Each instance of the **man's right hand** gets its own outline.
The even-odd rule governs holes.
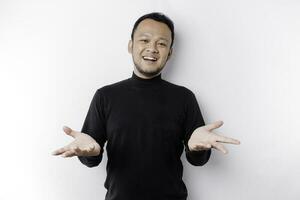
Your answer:
[[[75,139],[73,142],[66,146],[56,150],[51,154],[54,155],[60,155],[63,157],[82,156],[96,156],[100,154],[101,147],[100,146],[92,137],[87,134],[75,131],[70,128],[64,125],[63,130],[64,132]]]

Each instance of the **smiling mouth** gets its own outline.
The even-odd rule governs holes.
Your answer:
[[[142,56],[143,60],[153,62],[157,61],[157,58],[152,57],[148,56]]]

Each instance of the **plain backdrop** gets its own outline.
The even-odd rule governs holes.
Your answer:
[[[300,110],[300,79],[300,2],[296,0],[213,0],[209,1],[155,0],[106,1],[52,0],[10,1],[0,0],[0,117],[1,131],[0,200],[30,199],[35,200],[80,200],[84,199],[95,200],[104,199],[107,156],[105,150],[103,160],[97,168],[89,168],[81,164],[77,158],[66,158],[51,156],[52,151],[73,141],[71,137],[64,134],[61,127],[65,125],[80,131],[91,100],[96,90],[103,86],[131,77],[133,68],[131,55],[126,51],[134,21],[143,14],[154,11],[163,12],[173,20],[175,25],[175,40],[173,56],[162,72],[162,78],[174,83],[185,86],[192,90],[195,94],[206,123],[223,120],[225,124],[214,132],[239,139],[242,145],[226,145],[230,154],[224,155],[214,149],[208,163],[201,167],[193,166],[186,161],[185,153],[181,157],[184,167],[184,180],[187,186],[190,200],[283,200],[296,200],[300,198],[300,146],[299,122]]]

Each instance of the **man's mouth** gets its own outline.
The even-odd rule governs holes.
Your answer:
[[[154,62],[157,61],[157,58],[149,56],[142,56],[143,60]]]

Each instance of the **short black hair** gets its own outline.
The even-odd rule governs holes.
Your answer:
[[[153,12],[144,15],[137,19],[132,30],[131,36],[131,40],[133,41],[133,37],[136,29],[140,22],[146,19],[152,19],[156,21],[161,22],[167,25],[171,32],[172,39],[170,47],[171,48],[173,44],[175,34],[174,33],[174,25],[172,20],[164,14],[160,12]]]

